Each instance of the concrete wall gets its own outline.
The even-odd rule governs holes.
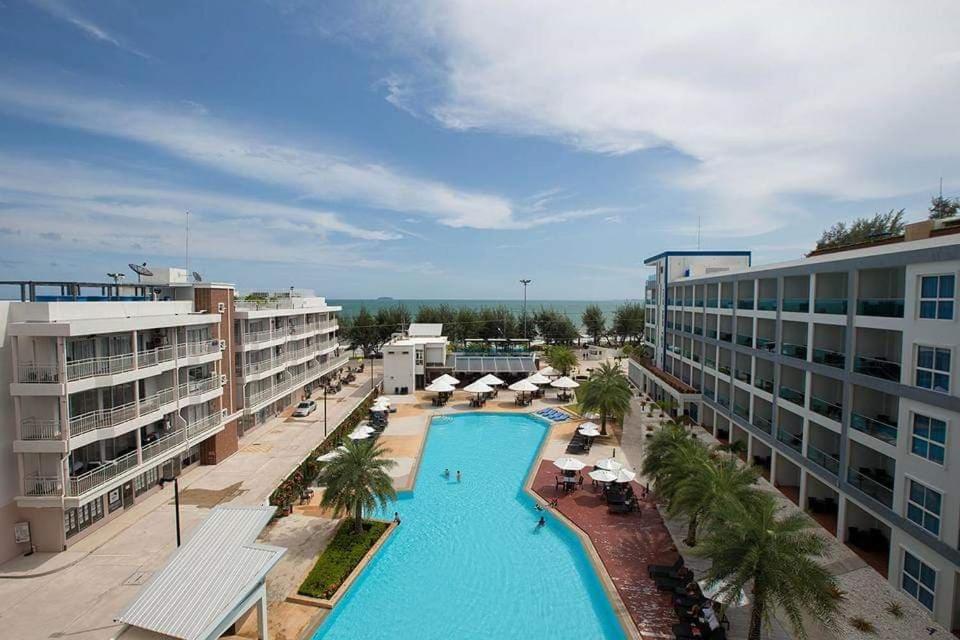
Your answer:
[[[406,387],[411,394],[415,388],[415,345],[391,346],[387,345],[383,350],[384,384],[384,393],[389,394],[399,393],[394,390]]]
[[[23,519],[14,500],[20,489],[17,457],[13,451],[13,445],[16,435],[13,401],[9,393],[9,386],[12,381],[12,365],[11,340],[6,331],[13,305],[21,304],[2,301],[0,305],[0,563],[29,550],[29,545],[15,545],[13,529],[15,523]]]

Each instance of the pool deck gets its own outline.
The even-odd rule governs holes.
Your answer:
[[[582,488],[569,494],[555,489],[555,477],[558,473],[551,460],[541,460],[532,481],[532,489],[546,502],[558,499],[558,512],[588,536],[636,627],[644,638],[672,637],[671,628],[676,621],[670,596],[657,590],[654,581],[647,576],[647,564],[671,564],[678,556],[669,532],[658,513],[652,498],[641,500],[641,512],[626,514],[610,514],[601,494],[587,480]],[[641,486],[633,482],[635,494],[640,495]]]

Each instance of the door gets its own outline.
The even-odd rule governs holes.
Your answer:
[[[126,483],[122,487],[122,493],[123,505],[125,509],[128,508],[134,504],[134,491],[133,482],[131,481]]]

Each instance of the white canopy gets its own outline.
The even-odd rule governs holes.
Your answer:
[[[369,438],[371,434],[365,431],[356,430],[350,433],[347,437],[352,440],[361,440]]]
[[[594,464],[597,468],[613,471],[618,471],[624,466],[619,462],[612,458],[607,458],[599,460]]]
[[[620,483],[627,483],[632,481],[636,476],[636,472],[632,471],[625,468],[621,468],[617,470],[617,476],[615,482]]]
[[[428,386],[424,389],[429,392],[446,393],[455,391],[455,387],[448,383],[439,381],[435,381]]]
[[[599,482],[614,482],[618,475],[611,471],[601,469],[597,469],[588,473],[589,477]]]
[[[554,466],[565,471],[578,471],[583,469],[586,465],[581,461],[577,459],[569,457],[561,457],[554,461]]]
[[[470,393],[491,393],[493,390],[492,386],[476,381],[466,386],[463,390]]]
[[[340,446],[316,458],[317,462],[327,462],[331,461],[335,459],[341,455],[346,447]]]
[[[551,382],[550,385],[552,387],[562,389],[571,389],[576,388],[581,385],[568,377],[564,376],[557,379]]]
[[[449,385],[456,385],[460,383],[460,381],[452,376],[448,374],[444,374],[440,376],[433,380],[433,383],[443,382]]]
[[[504,384],[504,381],[492,374],[487,374],[479,379],[478,382],[491,386],[498,386]]]
[[[601,435],[596,424],[590,422],[583,423],[578,429],[578,432],[585,436],[592,437],[596,437]]]
[[[698,583],[704,596],[707,598],[728,606],[737,607],[741,607],[749,604],[749,599],[742,589],[738,598],[731,598],[728,593],[721,594],[721,591],[727,588],[728,584],[725,580],[721,580],[714,582],[710,582],[701,579]]]
[[[539,370],[539,373],[544,376],[551,377],[557,376],[561,375],[560,372],[553,368],[553,367],[549,365]]]
[[[530,392],[537,391],[538,387],[527,379],[524,379],[509,385],[508,389],[519,392]]]
[[[538,372],[536,372],[525,379],[534,384],[546,384],[550,383],[550,379],[544,375]]]
[[[382,404],[387,406],[391,406],[391,401],[389,397],[385,396],[379,396],[374,400],[374,404]]]

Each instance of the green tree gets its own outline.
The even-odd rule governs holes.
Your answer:
[[[387,470],[395,465],[396,461],[385,458],[385,448],[373,440],[367,441],[346,440],[343,452],[325,465],[317,479],[325,488],[321,502],[321,506],[332,509],[336,515],[354,514],[354,531],[361,535],[364,509],[369,512],[379,507],[383,508],[391,501],[396,499],[396,493]]]
[[[581,321],[587,332],[592,338],[595,345],[600,346],[600,337],[604,334],[606,327],[606,320],[602,309],[596,305],[589,305],[584,311],[581,317]]]
[[[480,337],[481,328],[478,314],[473,308],[467,307],[461,307],[457,310],[456,317],[455,331],[452,337],[456,342],[462,344],[467,339]]]
[[[582,386],[582,392],[579,399],[581,407],[584,411],[600,413],[601,418],[601,434],[606,435],[606,424],[609,416],[621,421],[631,410],[632,389],[622,370],[611,363],[605,362],[599,367],[594,369],[590,377]]]
[[[945,198],[941,195],[931,198],[931,204],[929,208],[930,213],[929,218],[934,220],[948,218],[956,216],[960,213],[960,198]]]
[[[766,493],[760,493],[747,504],[734,500],[725,500],[700,543],[696,554],[711,560],[712,564],[704,577],[709,581],[726,581],[719,600],[731,601],[750,587],[752,608],[747,640],[760,640],[762,627],[769,624],[775,608],[783,611],[793,628],[795,636],[803,640],[807,637],[803,614],[807,614],[827,627],[836,630],[839,607],[837,580],[816,560],[824,555],[826,544],[823,538],[810,530],[816,524],[804,514],[797,512],[778,518],[779,508],[774,497]]]
[[[653,437],[645,448],[642,466],[642,474],[653,481],[655,486],[661,481],[670,470],[674,452],[680,447],[685,446],[691,439],[689,434],[679,426],[673,423],[668,423],[656,431]]]
[[[347,340],[353,350],[360,349],[366,358],[378,350],[383,343],[376,318],[368,312],[365,306],[362,306],[356,316],[348,319],[343,317],[340,322],[340,332]]]
[[[871,218],[865,217],[856,219],[849,227],[843,222],[838,222],[832,227],[824,231],[817,245],[817,250],[839,247],[900,235],[904,232],[904,208],[897,211],[892,209],[886,214],[877,213]]]
[[[547,344],[571,344],[579,338],[579,332],[571,320],[564,314],[554,309],[542,308],[533,314],[532,320],[538,334]]]
[[[402,332],[406,330],[411,322],[412,318],[408,309],[403,304],[398,304],[393,306],[380,308],[376,315],[376,323],[378,327],[378,331],[379,343],[378,348],[388,341],[393,334]]]
[[[561,345],[555,345],[548,348],[545,353],[545,359],[548,364],[565,376],[568,376],[577,365],[578,361],[577,356],[571,348]]]
[[[680,479],[669,505],[668,514],[673,515],[685,515],[688,520],[688,531],[685,543],[691,547],[697,544],[698,527],[705,524],[709,526],[718,515],[723,513],[723,504],[729,500],[736,500],[748,506],[755,499],[757,492],[755,484],[760,472],[754,467],[741,465],[735,457],[725,456],[717,457],[709,456],[687,460],[676,472]]]
[[[625,303],[620,305],[615,309],[612,327],[612,333],[617,336],[620,346],[627,342],[638,343],[644,334],[645,324],[645,313],[644,306],[639,303]]]

